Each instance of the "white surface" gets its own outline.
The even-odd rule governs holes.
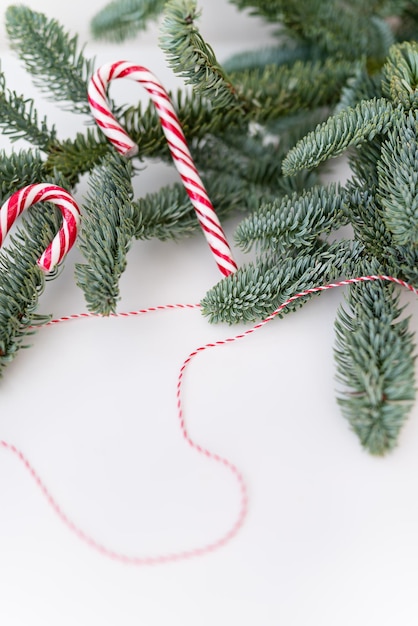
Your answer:
[[[116,626],[225,626],[233,625],[409,626],[417,623],[418,603],[416,588],[418,556],[416,486],[418,467],[418,415],[415,407],[396,451],[384,459],[374,459],[363,452],[340,415],[334,396],[333,321],[342,292],[334,290],[310,302],[302,311],[271,324],[239,343],[203,353],[192,364],[185,378],[185,412],[190,433],[199,443],[235,462],[246,478],[250,494],[249,514],[244,527],[232,543],[212,555],[164,566],[137,568],[120,565],[98,555],[69,533],[51,510],[26,472],[13,456],[0,448],[0,623],[9,626]],[[86,531],[111,548],[135,555],[170,552],[207,543],[227,530],[238,510],[238,495],[230,475],[190,450],[181,438],[177,424],[175,390],[179,367],[190,351],[201,344],[230,336],[244,327],[210,326],[198,311],[161,312],[127,320],[87,320],[42,330],[34,337],[32,349],[20,353],[1,381],[0,439],[9,440],[25,452],[67,514]],[[128,270],[123,278],[120,311],[173,302],[197,302],[220,277],[201,235],[180,243],[138,242],[130,250]],[[74,286],[73,267],[79,252],[70,253],[61,279],[48,284],[40,308],[57,316],[86,310],[81,292]],[[81,118],[59,112],[32,92],[15,60],[6,54],[2,60],[11,87],[36,97],[40,110],[56,121],[62,137],[74,133]],[[136,46],[92,47],[101,62],[123,58],[138,59]],[[137,180],[140,193],[176,176],[174,172],[151,168]],[[156,48],[147,48],[143,55],[169,87],[171,79]],[[145,97],[140,88],[130,84],[125,98]],[[86,187],[80,187],[76,196],[81,200]]]
[[[226,0],[198,0],[198,9],[202,11],[199,21],[199,28],[203,36],[212,42],[240,41],[247,45],[252,41],[261,42],[265,39],[266,33],[273,30],[273,26],[267,27],[259,18],[249,17],[249,11],[238,11],[237,7]],[[26,0],[22,4],[32,9],[43,13],[60,21],[68,30],[78,34],[80,43],[89,42],[91,38],[89,25],[92,18],[104,7],[109,4],[111,0],[73,0],[69,2],[58,2],[54,0]],[[138,46],[155,46],[158,39],[158,30],[159,20],[150,23],[146,31],[139,34],[135,40]],[[0,50],[7,47],[7,40],[2,19],[0,31]],[[1,15],[6,10],[7,6],[18,3],[8,0],[2,0],[0,8]],[[109,44],[115,50],[119,44]]]

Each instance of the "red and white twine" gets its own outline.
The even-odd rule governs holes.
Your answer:
[[[234,463],[196,443],[189,435],[185,421],[182,399],[182,388],[184,376],[187,368],[193,359],[199,354],[209,349],[227,345],[249,336],[272,320],[292,302],[304,296],[356,283],[375,281],[388,281],[399,285],[418,295],[418,289],[406,282],[395,277],[384,275],[369,275],[344,280],[304,290],[291,297],[281,304],[276,310],[254,326],[239,334],[225,339],[203,345],[192,351],[184,361],[179,371],[176,396],[177,402],[177,415],[182,435],[187,444],[198,453],[203,455],[208,459],[221,464],[231,473],[236,480],[241,497],[239,510],[234,525],[216,541],[200,546],[177,552],[153,556],[132,556],[117,552],[101,544],[78,527],[61,508],[25,455],[14,445],[0,439],[0,447],[14,454],[23,464],[47,500],[49,504],[61,520],[76,536],[90,547],[102,555],[124,564],[141,566],[162,564],[204,555],[212,552],[225,545],[236,536],[243,524],[246,516],[248,504],[247,491],[243,475]],[[178,309],[184,309],[199,308],[200,304],[169,304],[131,312],[114,314],[115,317],[125,317],[136,316],[151,312]],[[82,313],[64,317],[54,320],[46,325],[51,325],[67,321],[101,316],[89,313]]]
[[[221,224],[194,163],[180,122],[167,92],[156,76],[144,67],[124,61],[102,65],[91,77],[88,88],[88,99],[92,113],[97,124],[119,153],[127,157],[132,157],[137,153],[138,148],[111,112],[107,95],[107,88],[111,81],[120,78],[128,78],[141,84],[148,92],[159,116],[163,131],[167,140],[173,160],[182,180],[183,184],[192,203],[209,247],[221,273],[226,276],[236,271],[237,267]]]
[[[80,219],[80,212],[77,204],[70,194],[61,187],[47,183],[37,183],[25,187],[15,192],[2,206],[0,210],[0,248],[8,232],[18,217],[23,211],[39,202],[49,202],[56,205],[62,213],[63,223],[59,231],[37,262],[40,268],[47,273],[53,270],[63,259],[75,242]]]

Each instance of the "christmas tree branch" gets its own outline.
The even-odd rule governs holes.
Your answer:
[[[403,118],[388,135],[387,140],[383,142],[381,149],[381,157],[377,168],[379,179],[378,187],[376,191],[378,199],[382,208],[383,219],[388,230],[392,235],[395,244],[416,246],[418,242],[418,181],[416,173],[418,169],[418,150],[417,131],[418,113],[410,111],[409,115]]]
[[[38,315],[36,311],[39,299],[45,287],[45,276],[41,269],[36,265],[36,261],[52,239],[59,227],[60,218],[59,213],[54,206],[46,206],[45,213],[35,206],[29,209],[29,219],[22,219],[23,227],[18,228],[15,237],[10,237],[12,246],[1,250],[0,255],[0,377],[4,368],[17,354],[22,347],[26,347],[25,338],[33,333],[36,326],[43,324],[51,318],[46,315]],[[55,277],[57,273],[47,276],[50,280]]]
[[[281,200],[277,199],[269,203],[262,204],[259,209],[241,222],[235,233],[235,240],[244,251],[248,251],[256,244],[260,250],[274,250],[283,254],[289,249],[293,250],[312,245],[318,236],[328,234],[331,230],[335,230],[349,222],[344,210],[344,195],[338,185],[332,184],[326,188],[319,186],[301,193],[296,193]]]
[[[254,321],[265,317],[274,311],[279,305],[297,292],[330,282],[345,272],[349,273],[358,260],[364,247],[348,240],[329,244],[320,242],[309,250],[300,252],[295,258],[277,258],[274,254],[265,256],[256,264],[250,263],[239,268],[237,272],[221,281],[207,293],[201,302],[203,316],[207,316],[210,322],[222,322],[233,323]],[[304,304],[311,296],[310,295],[297,300],[284,310],[284,314],[295,310]]]
[[[401,311],[398,306],[399,298],[393,286],[376,282],[350,286],[347,298],[348,308],[340,307],[335,325],[336,337],[335,357],[338,370],[338,378],[344,387],[338,399],[343,415],[348,421],[364,447],[373,454],[381,455],[392,449],[397,444],[399,433],[415,400],[414,379],[414,349],[413,334],[408,329],[408,319],[398,320]]]
[[[104,39],[116,42],[120,42],[133,37],[140,31],[145,29],[151,20],[156,19],[163,10],[166,0],[114,0],[106,5],[100,12],[95,15],[90,24],[93,36],[98,39]]]
[[[35,85],[43,92],[56,101],[68,103],[70,110],[83,113],[89,113],[86,94],[87,81],[93,72],[93,61],[86,59],[82,52],[78,50],[77,37],[70,37],[56,20],[49,19],[41,13],[33,11],[24,6],[16,5],[8,7],[6,14],[6,27],[11,46],[17,53],[20,59],[24,62],[26,70],[32,75]]]
[[[33,99],[26,98],[22,95],[20,96],[6,88],[6,83],[4,74],[0,71],[0,127],[4,135],[8,135],[12,142],[13,141],[23,138],[42,149],[46,150],[51,143],[55,140],[56,134],[54,126],[49,130],[45,116],[39,124],[38,114],[35,108]]]
[[[15,152],[8,154],[4,151],[0,151],[0,205],[4,203],[9,196],[20,188],[33,183],[36,183],[43,180],[45,175],[44,163],[38,150],[30,150]]]
[[[353,108],[344,109],[336,115],[331,117],[300,141],[289,153],[283,163],[283,170],[285,174],[289,175],[301,169],[315,167],[320,163],[330,158],[338,156],[344,152],[351,146],[358,146],[367,141],[371,140],[378,134],[387,133],[394,123],[400,116],[400,112],[393,108],[392,104],[383,98],[361,102]]]
[[[236,113],[250,106],[243,95],[239,93],[217,60],[214,51],[202,38],[195,24],[195,20],[198,16],[196,0],[171,0],[166,3],[159,41],[162,49],[165,53],[169,64],[176,74],[184,78],[186,84],[191,84],[195,92],[209,99],[213,108],[223,110],[234,109]]]
[[[104,158],[102,164],[93,171],[89,181],[89,193],[83,208],[83,222],[78,241],[78,245],[87,262],[83,264],[76,264],[76,282],[84,292],[89,310],[105,315],[115,312],[119,295],[119,279],[126,266],[126,256],[135,232],[135,228],[132,201],[133,192],[131,183],[132,167],[130,162],[114,153]]]

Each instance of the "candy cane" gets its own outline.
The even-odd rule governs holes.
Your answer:
[[[37,262],[40,268],[47,273],[53,270],[63,259],[74,243],[77,235],[77,231],[80,219],[80,214],[78,206],[70,194],[60,187],[47,183],[40,183],[27,186],[14,193],[3,205],[0,210],[0,248],[8,232],[20,214],[27,208],[39,202],[51,202],[60,208],[63,218],[63,224],[59,231]]]
[[[117,121],[111,112],[107,95],[107,88],[110,81],[119,78],[128,78],[142,84],[149,94],[155,106],[176,167],[195,210],[202,229],[216,262],[222,274],[226,276],[236,271],[237,266],[234,260],[224,232],[191,156],[181,125],[167,92],[159,81],[149,70],[126,61],[106,64],[97,70],[90,80],[88,88],[88,99],[92,113],[98,125],[117,150],[126,157],[134,156],[138,150],[137,146]]]

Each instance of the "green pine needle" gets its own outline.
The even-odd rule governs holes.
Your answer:
[[[394,448],[398,440],[399,434],[411,408],[415,397],[414,380],[414,349],[413,334],[408,329],[408,319],[399,320],[398,296],[394,291],[393,285],[378,283],[367,283],[350,287],[347,299],[348,308],[339,308],[335,326],[337,339],[335,354],[338,370],[338,377],[344,388],[338,399],[344,416],[348,421],[364,447],[373,454],[382,455]]]
[[[339,156],[351,146],[358,146],[367,141],[371,141],[376,135],[387,133],[394,123],[400,116],[400,111],[393,108],[392,104],[383,98],[361,102],[353,108],[345,109],[322,124],[298,143],[288,154],[283,163],[283,171],[286,175],[290,175],[301,169],[315,167],[325,160]]]
[[[256,264],[251,263],[241,267],[237,271],[214,286],[205,296],[201,302],[202,312],[212,323],[225,322],[231,324],[241,322],[252,322],[258,319],[262,319],[273,312],[281,303],[300,291],[327,283],[342,274],[350,271],[359,258],[363,247],[348,241],[331,244],[319,243],[307,251],[300,253],[296,258],[265,257]],[[284,309],[283,314],[293,311],[303,305],[312,296],[308,295],[297,300]]]
[[[307,247],[313,244],[316,238],[339,228],[348,222],[344,209],[344,195],[337,184],[332,184],[325,188],[319,186],[301,193],[294,193],[292,196],[261,205],[259,209],[241,222],[235,233],[235,240],[244,251],[250,250],[255,244],[262,250],[273,250],[283,254],[286,250]]]
[[[378,164],[379,185],[377,191],[377,197],[381,204],[383,211],[383,218],[387,228],[392,235],[394,242],[398,245],[409,245],[416,246],[418,242],[418,144],[417,131],[418,113],[411,111],[389,134],[381,149],[381,158]]]
[[[14,359],[20,349],[27,346],[25,342],[26,337],[32,335],[36,326],[43,324],[51,318],[47,315],[40,315],[36,313],[40,296],[45,288],[45,276],[41,269],[36,265],[36,261],[55,235],[60,225],[61,218],[55,206],[44,203],[42,207],[35,205],[28,210],[28,217],[22,218],[21,225],[14,236],[10,238],[10,242],[0,251],[0,377],[5,366]],[[48,280],[57,276],[57,271],[48,275]]]
[[[135,232],[134,213],[132,202],[133,191],[131,182],[132,166],[130,162],[114,153],[104,158],[102,164],[93,171],[89,181],[89,192],[83,210],[82,228],[78,240],[78,245],[87,263],[76,265],[76,282],[84,292],[89,310],[105,315],[115,312],[119,295],[119,280],[127,264],[126,256]]]
[[[20,96],[6,88],[6,83],[4,74],[0,71],[0,127],[4,135],[7,135],[12,142],[22,138],[44,150],[53,142],[56,136],[55,127],[48,128],[46,117],[44,117],[40,123],[38,120],[38,114],[35,107],[33,99]]]
[[[166,3],[159,41],[160,46],[165,53],[169,64],[173,69],[175,73],[184,78],[186,83],[193,85],[195,92],[202,95],[210,100],[212,107],[224,110],[232,108],[237,110],[245,108],[248,104],[241,97],[217,60],[214,51],[202,38],[194,22],[199,15],[196,0],[171,0]]]
[[[90,25],[93,36],[97,39],[102,39],[118,43],[134,37],[138,32],[145,29],[148,25],[150,21],[157,18],[166,4],[166,0],[114,0],[109,3],[98,13],[93,18]]]
[[[399,104],[406,109],[418,107],[418,42],[405,42],[394,46],[390,49],[387,61],[383,68],[383,79],[382,84],[383,92],[395,105]]]
[[[66,102],[69,110],[85,113],[90,112],[87,100],[87,82],[93,72],[93,61],[86,59],[82,52],[78,50],[78,40],[76,36],[71,37],[56,20],[47,18],[44,14],[32,10],[27,7],[19,5],[11,5],[6,11],[6,27],[11,46],[17,53],[24,64],[27,71],[32,75],[35,85],[50,98],[59,102]]]
[[[43,180],[45,176],[44,163],[38,150],[29,150],[25,151],[13,152],[7,155],[5,151],[0,151],[0,205],[2,205],[10,195],[22,187]]]

